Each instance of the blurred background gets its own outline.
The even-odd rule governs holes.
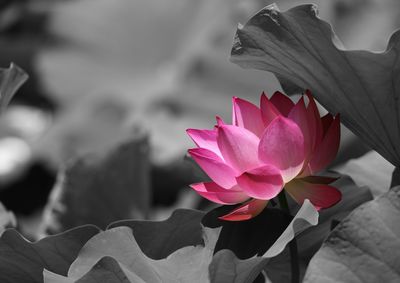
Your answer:
[[[212,128],[216,114],[230,121],[231,96],[238,96],[257,103],[261,92],[265,91],[270,95],[276,90],[282,90],[273,74],[252,70],[244,70],[229,62],[230,49],[237,24],[245,21],[259,9],[274,2],[283,10],[309,1],[220,0],[2,0],[0,6],[0,67],[7,67],[12,61],[29,73],[30,79],[17,93],[7,110],[0,119],[0,202],[16,214],[20,228],[26,235],[36,235],[39,229],[56,232],[85,221],[75,222],[61,226],[50,222],[61,215],[68,213],[76,199],[82,200],[81,191],[91,187],[87,199],[96,194],[97,186],[105,186],[102,178],[110,172],[109,155],[99,163],[106,168],[95,168],[86,160],[88,155],[131,154],[134,167],[119,159],[115,168],[126,165],[133,170],[120,177],[117,169],[111,177],[117,179],[130,178],[125,188],[135,192],[139,209],[129,209],[130,217],[164,218],[175,207],[203,208],[207,205],[186,186],[205,177],[185,158],[186,150],[193,146],[185,132],[186,128]],[[314,0],[321,18],[331,23],[345,48],[384,51],[390,34],[400,25],[400,2],[396,0]],[[341,150],[333,166],[360,155],[370,150],[344,127]],[[68,182],[68,177],[92,179],[94,170],[99,177],[76,191],[72,197],[64,190],[77,186]],[[137,151],[112,151],[128,142]],[[112,210],[104,200],[95,205],[96,209]],[[103,190],[116,191],[112,184]],[[82,201],[78,206],[92,209]]]

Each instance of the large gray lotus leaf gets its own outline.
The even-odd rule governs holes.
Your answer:
[[[269,259],[282,252],[286,245],[298,234],[309,227],[318,224],[318,213],[312,204],[306,200],[294,218],[282,234],[262,257],[256,257],[240,260],[229,250],[221,250],[214,255],[215,247],[221,228],[214,229],[200,226],[200,217],[203,213],[190,210],[177,210],[169,219],[160,222],[148,221],[121,221],[109,226],[107,230],[94,235],[81,249],[74,262],[70,265],[67,276],[44,268],[43,275],[44,283],[88,283],[95,282],[100,278],[108,278],[106,282],[114,283],[123,282],[186,282],[251,283],[265,267]],[[163,252],[162,244],[179,248],[167,253]],[[143,231],[139,230],[144,230],[147,241],[142,243]],[[200,232],[203,236],[202,243],[197,239]],[[189,231],[184,229],[184,225],[191,227]],[[159,251],[155,251],[150,246],[158,247]],[[180,245],[185,241],[186,245]],[[174,243],[173,239],[178,242]]]
[[[85,255],[88,251],[82,251],[82,247],[95,236],[109,234],[92,225],[84,225],[60,234],[46,237],[37,242],[26,241],[15,229],[8,229],[0,236],[0,283],[20,283],[43,282],[43,269],[48,270],[48,276],[46,280],[50,282],[69,282],[66,276],[71,265],[80,253]],[[205,213],[193,210],[180,209],[175,211],[170,218],[163,221],[127,220],[112,224],[112,227],[118,228],[122,225],[128,226],[124,228],[134,230],[132,235],[127,235],[138,241],[133,245],[139,246],[141,252],[137,255],[146,258],[155,258],[164,259],[177,250],[189,246],[198,246],[202,244],[200,220]],[[119,263],[112,259],[106,257],[101,260],[84,276],[77,282],[98,282],[97,278],[103,276],[108,279],[102,282],[115,282],[113,280],[119,280],[125,276],[120,270]],[[129,251],[129,247],[124,247],[122,252]],[[123,253],[116,258],[124,257]],[[112,276],[119,272],[119,276]],[[112,236],[109,241],[113,242]]]
[[[4,231],[0,238],[0,282],[9,283],[39,283],[43,282],[43,278],[42,273],[44,268],[52,271],[58,274],[66,274],[69,267],[76,257],[84,244],[93,236],[99,232],[98,228],[90,225],[86,225],[65,232],[57,235],[44,238],[36,243],[29,242],[14,229],[8,229]]]
[[[239,24],[231,54],[231,61],[245,68],[253,68],[273,72],[285,87],[285,82],[296,86],[300,89],[310,89],[321,104],[333,113],[340,113],[343,123],[359,136],[370,146],[396,166],[400,166],[400,116],[399,112],[400,78],[399,50],[400,46],[400,31],[395,32],[392,36],[385,52],[375,53],[364,51],[343,51],[334,44],[337,40],[329,24],[323,21],[317,17],[317,11],[315,5],[303,5],[295,7],[285,12],[279,12],[275,4],[264,8],[255,15],[243,27]]]
[[[123,272],[128,279],[126,282],[136,282],[140,278],[144,282],[207,282],[208,276],[207,268],[212,258],[213,250],[218,234],[215,234],[210,231],[205,231],[205,246],[188,246],[176,251],[164,259],[158,260],[153,260],[144,255],[132,234],[132,230],[128,227],[120,226],[100,233],[88,241],[82,249],[78,257],[72,264],[68,272],[68,279],[74,282],[80,279],[89,272],[105,257],[110,257],[115,259],[119,264]],[[65,282],[54,280],[55,275],[45,271],[44,274],[44,282],[48,283]],[[66,280],[61,275],[59,279]],[[49,275],[53,277],[49,280]]]
[[[362,205],[342,221],[329,236],[321,248],[312,259],[306,273],[304,282],[308,283],[315,282],[342,282],[351,283],[396,282],[400,282],[400,228],[399,224],[400,220],[400,186],[398,186],[374,200]]]

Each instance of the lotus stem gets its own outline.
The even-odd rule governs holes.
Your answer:
[[[299,268],[298,251],[296,238],[292,238],[294,239],[289,243],[290,256],[291,264],[291,282],[294,283],[299,283],[300,281],[300,272]],[[291,215],[284,189],[279,193],[278,197],[281,209],[286,213],[287,213],[288,217]]]

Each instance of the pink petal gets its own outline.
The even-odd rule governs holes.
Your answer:
[[[216,203],[228,205],[240,203],[247,200],[249,197],[240,191],[238,190],[226,190],[213,182],[209,182],[205,183],[198,183],[190,185],[191,188],[195,190],[198,194],[211,201]]]
[[[224,162],[221,158],[211,151],[201,148],[192,149],[188,150],[189,153],[196,162],[213,181],[220,186],[226,189],[229,189],[236,185],[235,172],[231,167],[224,163]]]
[[[217,127],[218,127],[222,125],[225,125],[226,124],[221,117],[217,116],[216,115]]]
[[[271,165],[266,165],[261,167],[250,170],[237,177],[237,182],[242,191],[251,197],[258,199],[268,200],[274,198],[282,189],[284,184],[282,178],[280,174],[280,170]]]
[[[226,163],[236,170],[238,174],[242,174],[241,173],[250,169],[258,167],[260,163],[258,159],[258,154],[257,154],[259,139],[256,135],[249,131],[243,128],[238,127],[229,125],[224,125],[218,128],[217,141],[219,148]]]
[[[340,142],[340,119],[338,115],[331,124],[321,143],[317,145],[317,146],[309,163],[312,173],[317,172],[325,168],[328,164],[332,162],[336,155],[338,151]]]
[[[219,217],[219,219],[229,221],[241,221],[250,219],[257,216],[257,215],[261,213],[266,206],[268,202],[269,201],[253,199],[237,208],[228,214],[227,214],[223,216]]]
[[[303,133],[304,141],[305,154],[306,158],[308,157],[311,152],[312,140],[312,138],[309,127],[308,116],[303,97],[301,97],[297,104],[293,107],[288,116],[288,118],[295,122],[299,127]]]
[[[196,145],[200,148],[204,148],[209,150],[215,153],[220,156],[222,156],[218,147],[217,142],[217,131],[215,130],[207,130],[191,129],[187,129],[186,131],[187,133]]]
[[[260,99],[260,103],[261,113],[264,124],[265,127],[269,125],[277,116],[281,115],[278,109],[272,103],[267,97],[264,92],[263,92]]]
[[[301,205],[305,199],[309,199],[314,206],[318,209],[331,207],[341,200],[341,192],[334,187],[328,185],[322,184],[313,184],[302,181],[297,179],[285,185],[285,189],[295,201]]]
[[[297,124],[290,120],[281,116],[279,116],[272,121],[265,131],[259,144],[259,159],[266,163],[274,166],[281,170],[281,174],[284,181],[286,184],[288,182],[299,174],[303,166],[305,156],[304,151],[304,139],[301,131]]]
[[[263,121],[262,122],[261,112],[259,108],[253,104],[245,100],[238,98],[234,97],[232,100],[233,106],[233,125],[245,128],[258,136],[260,136],[265,129]]]
[[[307,95],[309,102],[307,109],[308,117],[309,131],[311,138],[311,151],[315,150],[316,146],[321,142],[323,134],[323,131],[322,124],[318,108],[309,90],[306,90],[305,94]]]
[[[292,100],[287,96],[278,91],[274,93],[270,100],[271,103],[279,110],[281,114],[287,117],[287,116],[291,110],[294,106],[294,104]]]

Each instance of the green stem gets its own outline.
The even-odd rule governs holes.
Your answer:
[[[299,265],[298,257],[297,242],[295,237],[289,244],[290,255],[291,263],[291,282],[294,283],[298,283],[300,282],[300,278]],[[284,189],[279,193],[278,197],[280,205],[282,210],[287,213],[288,217],[291,215]]]

